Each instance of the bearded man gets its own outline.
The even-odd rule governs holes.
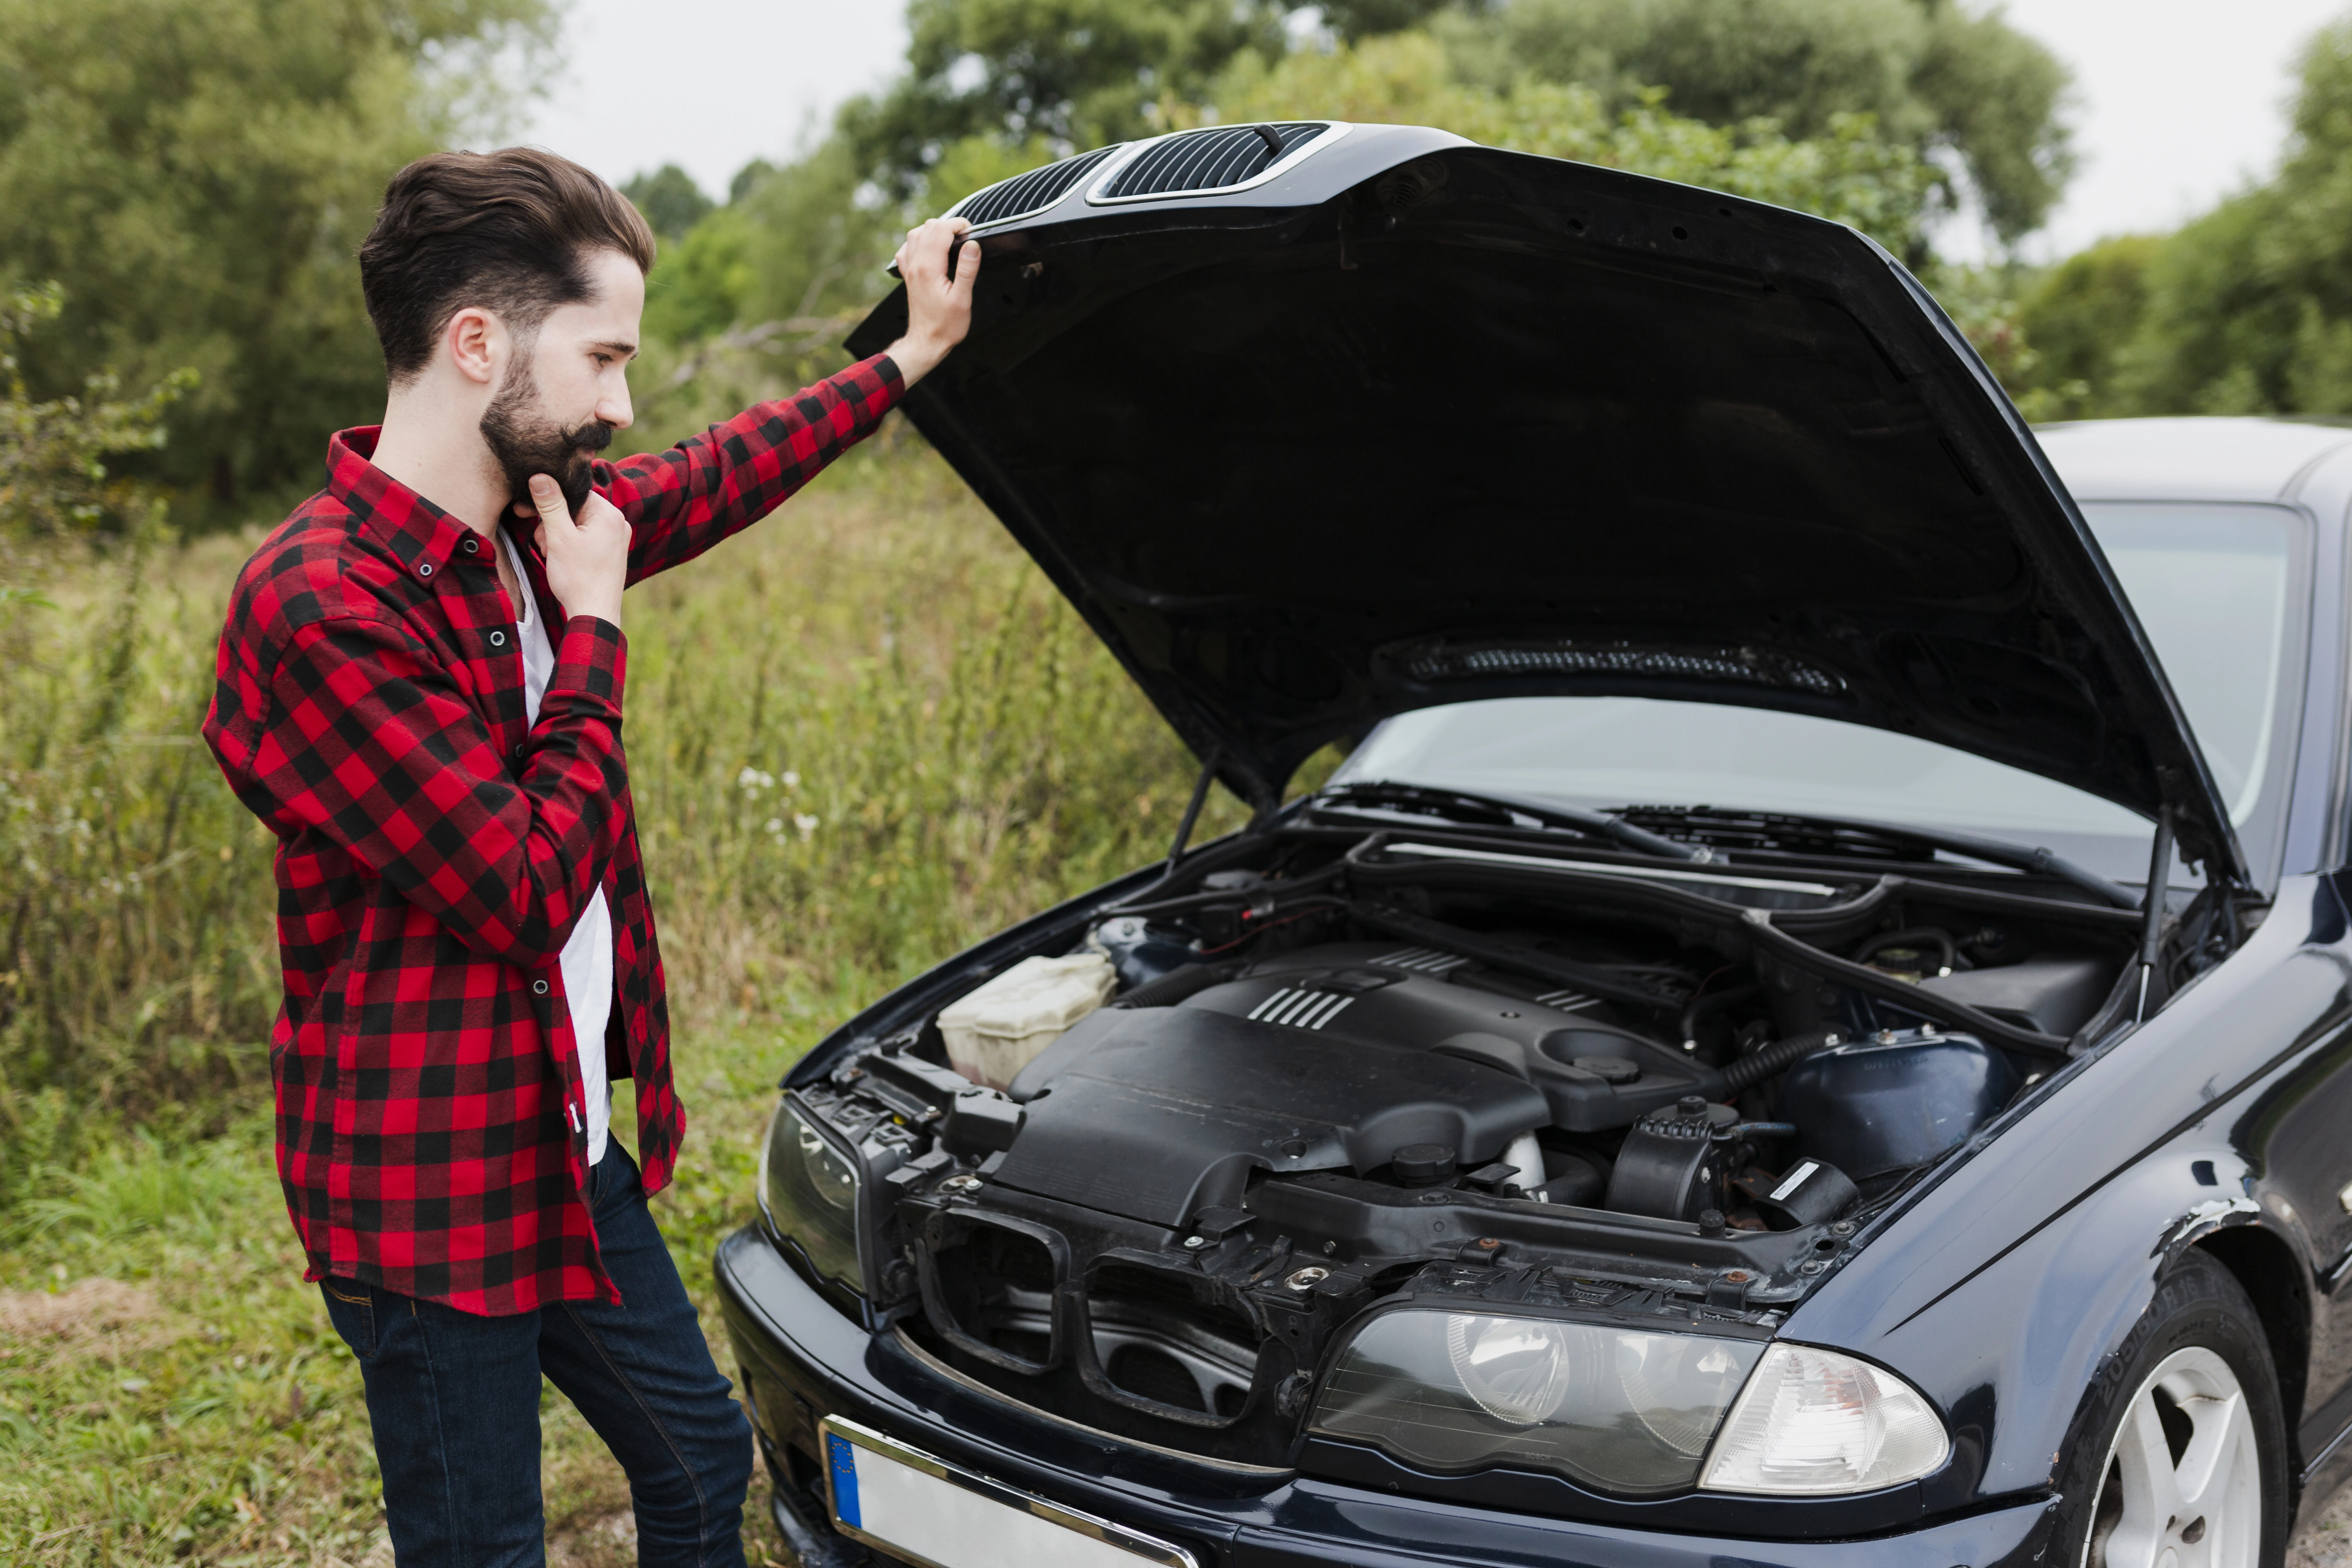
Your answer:
[[[623,587],[694,558],[768,513],[857,440],[966,333],[980,256],[958,220],[926,223],[899,252],[910,327],[887,352],[661,452],[609,463],[597,456],[632,418],[627,380],[655,241],[642,216],[602,179],[562,157],[519,149],[425,157],[395,176],[358,262],[390,381],[383,424],[330,438],[326,485],[268,536],[236,584],[205,735],[238,796],[274,834],[284,1001],[271,1040],[278,1169],[293,1222],[331,1320],[362,1367],[394,1551],[403,1566],[534,1563],[543,1560],[538,1414],[542,1373],[577,1405],[628,1472],[643,1564],[736,1564],[752,1443],[646,1204],[672,1177],[686,1124],[673,1085],[663,981],[625,770]],[[608,1134],[610,1082],[635,1079],[636,1158]]]

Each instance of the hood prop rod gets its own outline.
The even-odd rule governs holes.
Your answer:
[[[2172,809],[2168,804],[2159,807],[2146,891],[2141,901],[2144,918],[2140,952],[2140,971],[2134,1023],[2145,1022],[2152,978],[2158,958],[2174,840]]]
[[[1178,826],[1169,855],[1162,881],[1177,868],[1214,781],[1222,752],[1222,747],[1212,747]]]
[[[1150,901],[1173,880],[1214,779],[1222,755],[1222,746],[1211,748],[1180,822],[1167,858],[1159,875],[1146,886],[1097,911],[1099,918],[1146,910],[1155,912],[1170,912],[1171,909],[1190,909],[1213,900],[1197,896],[1192,899],[1155,903]]]

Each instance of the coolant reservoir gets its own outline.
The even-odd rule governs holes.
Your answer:
[[[1099,953],[1088,952],[1056,958],[1038,956],[1025,959],[944,1009],[938,1019],[951,1066],[973,1081],[1003,1091],[1018,1072],[1071,1026],[1103,1005],[1113,994],[1117,982],[1110,961]]]
[[[1800,1128],[1797,1152],[1861,1179],[1927,1163],[1969,1137],[2007,1104],[2021,1079],[2010,1058],[1972,1037],[1923,1030],[1890,1031],[1811,1055],[1789,1069],[1779,1089],[1777,1117]]]

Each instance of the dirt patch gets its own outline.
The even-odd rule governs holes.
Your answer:
[[[22,1342],[74,1343],[107,1335],[143,1331],[142,1339],[164,1323],[167,1313],[148,1290],[116,1280],[92,1277],[54,1293],[44,1291],[0,1292],[0,1337]]]
[[[2352,1568],[2352,1489],[2347,1489],[2332,1500],[2320,1516],[2291,1543],[2286,1558],[2286,1568]]]
[[[373,1534],[365,1552],[354,1561],[349,1558],[328,1555],[313,1557],[311,1568],[395,1568],[395,1560],[387,1529],[379,1526]]]
[[[632,1511],[625,1510],[600,1518],[570,1521],[570,1528],[550,1531],[548,1542],[548,1568],[624,1568],[636,1562],[636,1526]]]

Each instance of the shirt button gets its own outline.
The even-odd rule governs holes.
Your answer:
[[[470,536],[463,540],[461,547],[465,552],[470,555],[478,553],[478,541],[475,538]]]
[[[417,574],[422,578],[429,578],[433,575],[435,568],[430,561],[418,562],[416,567]]]
[[[489,633],[488,641],[492,647],[502,647],[506,638],[502,631],[494,630]]]
[[[531,988],[535,994],[543,995],[547,994],[551,989],[547,980],[541,978],[532,980]]]

